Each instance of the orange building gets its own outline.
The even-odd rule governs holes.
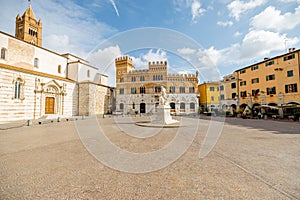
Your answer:
[[[294,107],[300,106],[300,93],[299,89],[300,75],[300,49],[296,50],[291,48],[288,53],[271,58],[266,58],[261,62],[239,69],[234,72],[237,77],[237,89],[239,97],[239,106],[244,107],[247,105],[251,108],[258,107],[272,108],[281,107],[290,107],[294,104]]]

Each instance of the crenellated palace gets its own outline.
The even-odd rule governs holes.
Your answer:
[[[178,115],[183,114],[192,114],[197,113],[198,107],[198,71],[194,74],[168,74],[168,65],[167,61],[157,61],[148,63],[148,69],[137,70],[132,63],[132,59],[128,56],[123,56],[115,59],[116,75],[116,110],[125,113],[151,113],[155,112],[155,108],[159,105],[159,97],[162,85],[167,89],[167,100],[171,108],[171,113]]]

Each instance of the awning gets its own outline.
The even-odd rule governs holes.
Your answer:
[[[264,108],[277,109],[278,111],[279,108],[275,106],[263,105],[260,107]]]

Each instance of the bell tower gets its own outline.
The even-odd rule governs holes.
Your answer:
[[[16,18],[16,22],[15,35],[16,38],[23,40],[27,42],[41,47],[42,45],[42,21],[36,19],[31,6],[30,4],[27,9],[22,16],[22,17],[18,14]]]
[[[132,58],[131,58],[128,56],[123,56],[115,59],[116,75],[116,80],[118,84],[120,82],[120,78],[124,77],[126,74],[132,70],[136,69],[135,68],[132,63]]]

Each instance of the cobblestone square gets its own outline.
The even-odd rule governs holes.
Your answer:
[[[267,120],[237,119],[226,119],[222,132],[213,150],[203,159],[199,159],[199,150],[209,127],[209,119],[189,118],[190,123],[199,123],[199,128],[196,136],[188,150],[177,160],[165,168],[153,172],[137,174],[127,173],[115,170],[103,164],[90,154],[83,144],[77,132],[76,125],[88,125],[91,119],[86,119],[79,122],[67,121],[23,127],[0,131],[0,199],[179,199],[300,199],[300,124],[296,122],[283,122]],[[145,139],[131,136],[122,131],[114,118],[98,118],[99,125],[111,142],[128,152],[143,153],[157,150],[168,144],[176,133],[176,129],[171,128],[163,129],[153,136]],[[137,130],[134,123],[127,123],[133,132]],[[146,119],[142,117],[132,117],[133,122]],[[115,155],[111,155],[113,160]]]

